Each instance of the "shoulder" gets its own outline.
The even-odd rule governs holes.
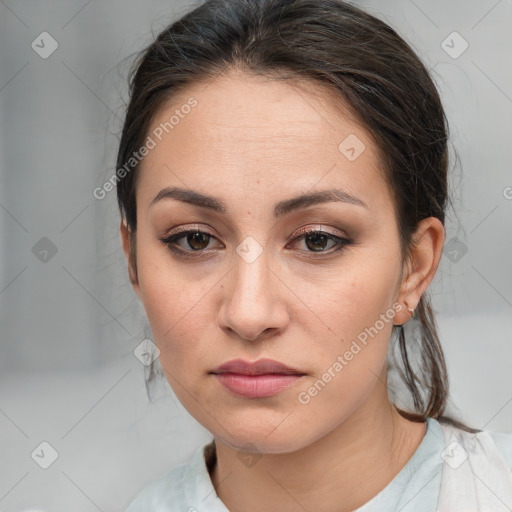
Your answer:
[[[452,512],[456,510],[484,510],[488,512],[496,512],[504,510],[503,505],[512,511],[512,466],[510,456],[512,445],[512,433],[494,432],[484,430],[473,433],[446,423],[440,423],[445,439],[445,447],[441,455],[443,461],[442,478],[437,512]]]
[[[478,452],[500,460],[512,473],[512,432],[501,432],[488,430],[484,430],[474,433],[468,432],[452,425],[445,423],[439,423],[444,433],[447,449],[452,443],[456,443],[461,446],[470,454]]]
[[[170,511],[169,505],[173,503],[177,505],[182,503],[184,497],[183,492],[183,476],[186,470],[187,466],[186,464],[173,469],[158,477],[143,488],[131,503],[126,512],[144,512],[150,510],[154,512],[166,512]]]
[[[126,512],[160,512],[187,511],[186,504],[194,493],[196,481],[201,476],[204,465],[204,458],[203,454],[204,446],[198,448],[187,462],[161,475],[144,487],[131,503]]]
[[[493,440],[501,454],[505,460],[508,467],[512,470],[512,432],[503,432],[487,431]]]

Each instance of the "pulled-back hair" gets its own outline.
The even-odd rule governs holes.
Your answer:
[[[233,70],[280,79],[304,80],[330,87],[336,97],[354,113],[376,142],[380,155],[383,174],[392,191],[400,238],[402,264],[407,260],[413,247],[412,236],[422,218],[437,217],[444,225],[447,200],[448,132],[446,119],[437,89],[425,66],[407,43],[386,23],[341,0],[208,0],[163,30],[139,56],[130,73],[130,95],[115,168],[120,169],[143,144],[154,116],[163,104],[194,83],[207,81]],[[396,366],[411,398],[412,410],[398,409],[402,415],[414,421],[424,421],[427,416],[476,432],[457,420],[443,416],[448,401],[448,379],[446,365],[429,296],[424,292],[416,309],[419,331],[417,369],[411,362],[411,340],[406,340],[403,326],[393,326],[393,338],[397,340],[400,363]],[[135,240],[137,217],[135,196],[138,168],[136,164],[117,184],[117,196],[121,215]],[[136,272],[135,243],[131,243],[131,261]]]

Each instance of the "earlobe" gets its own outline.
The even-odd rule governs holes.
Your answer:
[[[135,235],[131,233],[125,222],[122,219],[120,226],[120,232],[122,247],[127,263],[129,278],[134,290],[140,299],[140,290],[136,268],[136,264],[134,256],[135,248],[133,244],[135,244]]]
[[[419,222],[417,229],[413,236],[413,244],[411,248],[409,260],[407,263],[408,272],[404,274],[398,301],[405,306],[400,314],[394,324],[399,325],[404,323],[411,317],[411,313],[409,309],[416,310],[421,297],[432,281],[437,271],[442,254],[445,238],[445,231],[442,222],[438,219],[434,217],[429,217],[424,219]]]

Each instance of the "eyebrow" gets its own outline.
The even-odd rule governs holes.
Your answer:
[[[317,204],[332,202],[341,202],[368,208],[365,202],[343,190],[334,188],[310,193],[305,193],[295,197],[275,203],[273,214],[275,218],[283,216],[293,211]],[[223,214],[228,214],[228,207],[219,199],[215,197],[204,195],[192,190],[175,187],[167,187],[159,192],[150,203],[149,208],[161,201],[165,199],[172,199],[217,212]]]

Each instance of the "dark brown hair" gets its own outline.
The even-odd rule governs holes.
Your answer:
[[[299,79],[328,86],[355,114],[375,140],[381,155],[384,175],[395,198],[395,207],[400,236],[402,263],[410,256],[413,234],[420,220],[432,216],[444,223],[447,200],[448,142],[447,122],[437,89],[426,68],[408,44],[386,23],[341,0],[208,0],[162,31],[153,43],[145,49],[135,63],[130,75],[130,97],[120,143],[116,168],[121,169],[144,143],[152,120],[162,104],[194,83],[207,81],[231,70],[281,79]],[[439,341],[433,310],[427,294],[423,294],[417,308],[419,334],[417,370],[410,362],[410,341],[406,342],[403,326],[394,326],[401,360],[397,368],[412,398],[412,411],[397,409],[404,416],[417,422],[432,417],[472,432],[478,431],[443,415],[448,399],[448,379],[444,355]],[[135,165],[117,184],[117,194],[120,211],[135,241],[137,219],[135,198],[137,170]],[[130,261],[136,272],[136,255],[133,249]]]

